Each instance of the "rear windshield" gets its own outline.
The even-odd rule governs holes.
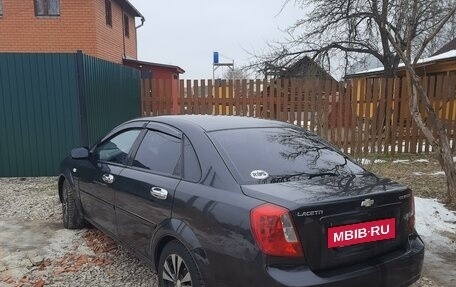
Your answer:
[[[228,166],[241,183],[270,183],[303,180],[324,176],[332,176],[363,173],[363,169],[357,165],[346,156],[332,147],[317,136],[312,134],[301,128],[259,128],[254,129],[245,129],[214,131],[208,134]]]

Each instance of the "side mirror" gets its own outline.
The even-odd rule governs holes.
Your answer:
[[[76,148],[72,149],[71,153],[71,157],[74,159],[88,159],[89,157],[89,151],[88,149],[84,147],[79,147],[81,148]]]

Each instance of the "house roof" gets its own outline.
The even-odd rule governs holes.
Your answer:
[[[264,71],[266,75],[270,75],[289,78],[292,77],[316,77],[330,79],[336,81],[331,75],[316,62],[312,58],[305,56],[300,58],[286,61],[283,66],[276,66],[269,63],[266,67]]]
[[[455,61],[456,61],[456,47],[455,49],[447,50],[449,51],[439,54],[435,54],[431,57],[425,58],[418,60],[417,65],[418,68],[423,67],[442,62]],[[378,67],[380,68],[376,68],[357,72],[346,76],[346,78],[351,78],[361,76],[361,75],[366,76],[372,76],[380,74],[384,71],[384,67]],[[398,70],[403,70],[405,65],[401,62],[398,66]]]
[[[127,0],[115,0],[123,9],[129,12],[129,14],[135,17],[139,17],[145,20],[145,18],[131,3]]]
[[[449,42],[432,55],[432,56],[436,56],[450,51],[452,50],[456,50],[456,38]]]
[[[184,70],[178,66],[165,64],[150,62],[140,61],[132,59],[123,59],[123,63],[129,65],[146,66],[159,67],[163,68],[174,69],[177,73],[181,74],[185,73],[185,70]]]

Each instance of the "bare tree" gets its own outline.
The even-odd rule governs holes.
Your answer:
[[[301,8],[306,7],[311,7],[311,12],[288,28],[289,39],[284,42],[272,44],[272,51],[270,55],[259,56],[259,60],[265,66],[281,67],[286,65],[303,54],[312,54],[314,58],[329,66],[330,59],[335,56],[345,59],[347,64],[364,59],[369,55],[377,59],[384,66],[384,75],[388,77],[395,76],[395,72],[401,59],[399,52],[405,51],[407,44],[405,40],[395,47],[389,42],[389,33],[392,28],[401,39],[405,39],[404,35],[407,17],[410,13],[408,8],[413,0],[286,0],[284,5],[294,5]],[[414,25],[414,38],[411,43],[424,41],[422,37],[439,24],[439,20],[445,16],[454,4],[454,0],[419,0],[419,8]]]
[[[241,79],[247,79],[249,75],[248,74],[245,69],[239,68],[233,68],[235,69],[230,69],[226,71],[223,75],[223,78],[228,80],[232,79],[236,80]]]
[[[456,14],[453,14],[448,21],[448,23],[442,27],[441,31],[430,41],[423,54],[423,56],[429,57],[439,50],[439,49],[452,40],[456,38]],[[444,1],[450,5],[453,0],[440,0]],[[436,18],[434,21],[438,21]]]
[[[447,203],[455,203],[456,197],[456,169],[453,161],[448,133],[433,107],[427,92],[414,68],[430,43],[442,29],[445,25],[456,14],[456,2],[452,1],[452,7],[439,19],[434,19],[432,27],[424,35],[420,35],[420,42],[414,40],[418,37],[416,28],[420,19],[423,3],[418,0],[411,0],[406,3],[406,9],[410,12],[403,16],[406,24],[399,29],[393,26],[389,23],[386,23],[388,34],[388,40],[397,52],[406,69],[408,89],[409,93],[409,107],[411,115],[418,126],[437,153],[437,157],[440,164],[446,175],[447,187]],[[425,111],[420,111],[418,105],[419,100],[423,102],[425,107]]]
[[[456,7],[456,0],[286,0],[284,5],[293,5],[301,7],[312,7],[310,12],[302,20],[298,21],[288,29],[290,40],[275,47],[270,55],[261,56],[259,60],[263,62],[264,66],[272,65],[277,66],[284,65],[294,57],[299,57],[303,54],[313,53],[314,58],[329,59],[333,51],[341,52],[347,64],[367,55],[371,55],[380,61],[384,67],[384,77],[390,77],[395,76],[398,65],[402,61],[406,67],[409,96],[409,102],[410,112],[414,120],[435,151],[439,162],[446,175],[447,185],[447,203],[454,203],[456,199],[456,172],[451,153],[449,136],[441,120],[434,109],[425,89],[415,71],[415,67],[421,57],[432,50],[431,44],[436,42],[443,34],[453,29]],[[425,111],[419,111],[418,102],[424,102]]]

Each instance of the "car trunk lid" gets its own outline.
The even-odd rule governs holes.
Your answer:
[[[304,252],[305,259],[312,270],[316,271],[356,263],[391,251],[399,248],[405,244],[409,233],[408,224],[412,209],[410,198],[412,193],[407,188],[389,180],[379,178],[367,172],[361,175],[329,176],[316,177],[308,180],[268,184],[246,185],[241,186],[246,195],[288,208],[294,220]]]

